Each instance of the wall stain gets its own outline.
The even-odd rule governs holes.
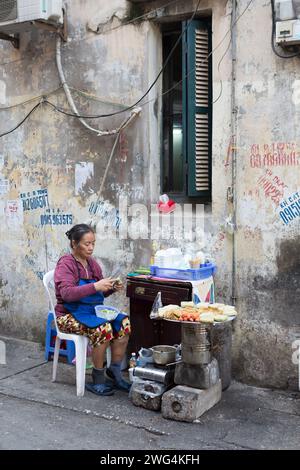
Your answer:
[[[253,290],[251,290],[251,295],[247,300],[249,310],[255,317],[264,315],[264,319],[267,319],[280,325],[286,327],[300,326],[300,319],[298,303],[296,300],[300,294],[300,236],[287,240],[283,240],[278,243],[278,253],[276,257],[276,261],[278,270],[277,275],[268,277],[261,275],[254,276],[253,281]]]

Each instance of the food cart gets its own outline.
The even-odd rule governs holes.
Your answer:
[[[169,392],[180,391],[182,404],[185,404],[185,391],[181,392],[180,387],[188,387],[187,394],[203,391],[212,397],[207,396],[204,403],[214,405],[221,398],[221,391],[229,387],[231,380],[231,358],[232,322],[236,315],[235,307],[214,303],[214,289],[212,276],[205,278],[202,283],[200,279],[190,279],[184,280],[158,277],[151,274],[147,275],[127,276],[127,295],[130,299],[130,314],[132,326],[132,334],[129,346],[130,350],[138,352],[142,347],[149,348],[156,346],[162,350],[175,344],[181,344],[181,355],[169,363],[160,364],[156,361],[143,367],[138,366],[135,370],[137,380],[132,389],[132,395],[134,404],[157,410],[167,399]],[[154,300],[160,292],[161,298],[161,305],[155,315],[150,315]],[[204,301],[195,303],[195,286],[205,295]],[[172,407],[166,413],[172,420],[174,411],[176,419],[180,419]],[[181,410],[182,420],[189,420],[185,412]],[[161,384],[157,389],[153,384]],[[193,416],[200,412],[198,408]],[[201,410],[208,408],[201,406]]]

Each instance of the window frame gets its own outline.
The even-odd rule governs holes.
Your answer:
[[[213,121],[212,116],[212,58],[210,55],[209,62],[208,118],[209,138],[209,158],[208,162],[209,168],[209,190],[203,191],[190,190],[190,186],[195,186],[195,150],[193,150],[194,157],[193,161],[189,161],[188,155],[191,148],[195,149],[195,115],[196,103],[190,105],[189,102],[195,94],[195,73],[192,74],[192,81],[189,76],[183,80],[183,105],[182,118],[183,140],[183,161],[184,179],[183,192],[169,191],[168,194],[171,198],[179,202],[191,203],[195,202],[208,203],[212,202],[212,125]],[[194,43],[189,48],[188,35],[191,35],[191,31],[195,31],[198,26],[204,26],[208,31],[208,42],[209,54],[212,49],[212,39],[211,18],[203,18],[199,19],[195,19],[189,27],[184,33],[182,39],[182,77],[186,77],[189,65],[188,62],[195,62],[195,57],[192,57],[194,53]],[[164,189],[164,111],[162,107],[162,140],[161,163],[161,191],[165,190]],[[179,31],[178,27],[181,23],[182,30],[186,29],[187,21],[174,22],[168,24],[167,29],[162,31],[162,41],[164,34]],[[189,112],[192,105],[194,108],[193,112]],[[190,126],[193,121],[193,127]]]

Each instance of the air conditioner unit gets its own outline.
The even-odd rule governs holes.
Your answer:
[[[276,22],[276,43],[283,46],[296,45],[300,45],[300,19],[293,19],[295,20],[279,21]]]
[[[58,25],[63,23],[63,13],[62,9],[63,5],[62,0],[0,0],[0,32],[8,34],[13,34],[32,29],[35,20]]]

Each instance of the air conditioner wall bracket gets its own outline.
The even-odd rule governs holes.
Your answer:
[[[14,48],[19,49],[20,42],[18,34],[14,35],[10,35],[0,32],[0,40],[10,41],[12,44]]]
[[[33,23],[37,28],[41,29],[58,33],[64,42],[67,42],[68,37],[67,18],[67,14],[65,8],[63,10],[63,24],[60,26],[52,25],[52,24],[41,21],[35,20],[37,21],[33,21]]]

